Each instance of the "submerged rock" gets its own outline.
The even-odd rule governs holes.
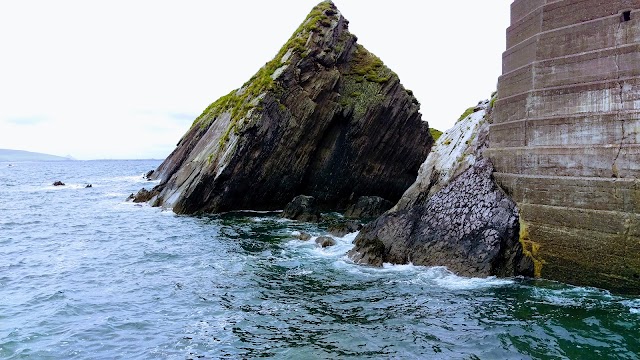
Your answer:
[[[220,212],[245,209],[264,210],[282,209],[291,198],[302,193],[315,197],[322,210],[337,210],[346,208],[348,199],[364,195],[376,195],[396,202],[413,181],[433,142],[426,122],[421,121],[418,102],[412,94],[401,85],[397,75],[383,64],[381,60],[357,43],[357,38],[348,31],[348,22],[330,0],[317,5],[307,18],[275,57],[256,73],[245,85],[212,103],[194,122],[172,153],[150,177],[161,179],[152,205],[171,207],[178,213]]]
[[[334,246],[337,244],[335,240],[333,238],[326,236],[321,236],[316,239],[316,244],[323,248]]]
[[[284,218],[301,221],[310,222],[316,222],[320,220],[321,215],[316,205],[316,199],[310,196],[299,195],[292,200],[289,204],[287,204],[281,216]]]
[[[435,148],[443,146],[445,151],[435,149],[422,167],[420,176],[394,209],[363,228],[355,240],[355,246],[348,254],[357,263],[380,266],[384,263],[411,264],[429,266],[445,266],[463,276],[493,276],[533,275],[533,263],[524,255],[519,239],[519,223],[517,206],[495,183],[492,177],[493,167],[490,161],[483,158],[482,151],[486,146],[488,123],[484,120],[485,111],[470,115],[455,127],[441,136]],[[463,129],[474,129],[473,134],[463,134]],[[452,154],[455,158],[449,159]]]
[[[349,205],[344,215],[344,216],[348,218],[363,219],[379,217],[385,212],[393,207],[394,204],[389,201],[377,196],[363,196],[358,199],[356,203]]]
[[[304,232],[295,232],[297,233],[293,234],[296,238],[302,241],[307,241],[311,239],[311,234]]]

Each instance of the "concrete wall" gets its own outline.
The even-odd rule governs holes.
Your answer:
[[[540,276],[581,285],[596,286],[629,293],[640,293],[640,0],[515,0],[512,5],[511,25],[507,30],[507,49],[503,55],[503,75],[499,78],[498,93],[491,129],[489,154],[496,168],[495,178],[520,206],[523,227],[521,237],[525,250],[534,258]],[[624,11],[631,11],[631,21],[622,21]]]

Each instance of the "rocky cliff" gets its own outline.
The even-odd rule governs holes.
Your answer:
[[[537,276],[580,285],[596,286],[622,292],[640,294],[640,0],[515,0],[511,9],[511,25],[507,31],[507,49],[503,56],[503,74],[499,80],[494,122],[491,126],[489,155],[496,168],[495,178],[517,203],[521,211],[522,239],[528,253],[536,263]]]
[[[469,276],[492,276],[533,275],[533,262],[524,255],[519,239],[518,212],[516,205],[495,183],[492,178],[493,166],[483,155],[487,146],[488,134],[487,110],[490,106],[490,102],[483,102],[476,107],[473,112],[440,137],[426,161],[422,165],[417,179],[391,211],[364,227],[355,240],[355,245],[348,255],[357,263],[379,266],[385,263],[445,266],[459,274]]]
[[[219,212],[241,209],[269,210],[282,209],[294,196],[302,194],[315,197],[320,207],[326,209],[344,208],[349,201],[364,195],[378,196],[395,202],[413,181],[433,142],[426,122],[421,121],[418,102],[411,93],[402,86],[397,75],[383,64],[381,60],[357,43],[357,38],[348,31],[348,22],[330,0],[317,5],[277,55],[240,88],[215,101],[198,117],[172,153],[153,174],[162,181],[152,192],[151,202],[157,206],[172,207],[176,213]]]

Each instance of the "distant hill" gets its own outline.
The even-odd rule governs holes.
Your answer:
[[[74,160],[70,157],[63,157],[40,153],[18,150],[0,149],[0,162],[5,162],[12,161],[10,162],[29,161],[55,161]]]

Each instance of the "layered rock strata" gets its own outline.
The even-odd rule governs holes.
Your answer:
[[[176,213],[220,212],[243,209],[266,210],[282,209],[294,196],[302,194],[314,197],[321,209],[343,209],[352,200],[365,195],[381,197],[395,202],[413,181],[433,142],[426,122],[421,121],[418,102],[412,94],[402,86],[396,74],[383,65],[382,61],[357,43],[357,38],[348,31],[348,22],[331,2],[325,1],[317,6],[276,56],[242,87],[217,100],[206,109],[180,141],[174,151],[152,175],[162,180],[154,192],[153,205],[173,208]]]
[[[483,155],[487,140],[488,126],[485,117],[489,102],[484,102],[470,115],[440,137],[432,152],[422,166],[417,180],[392,210],[363,228],[355,240],[355,245],[348,255],[357,263],[379,266],[385,263],[446,266],[452,271],[464,276],[509,276],[533,274],[533,264],[523,253],[519,238],[518,208],[492,180],[493,165]]]
[[[640,294],[640,0],[515,0],[511,9],[511,25],[507,31],[507,49],[503,56],[503,73],[499,81],[494,121],[490,129],[490,157],[496,168],[495,178],[519,205],[523,230],[521,239],[530,257],[536,261],[536,275],[574,284],[600,287],[628,293]]]

